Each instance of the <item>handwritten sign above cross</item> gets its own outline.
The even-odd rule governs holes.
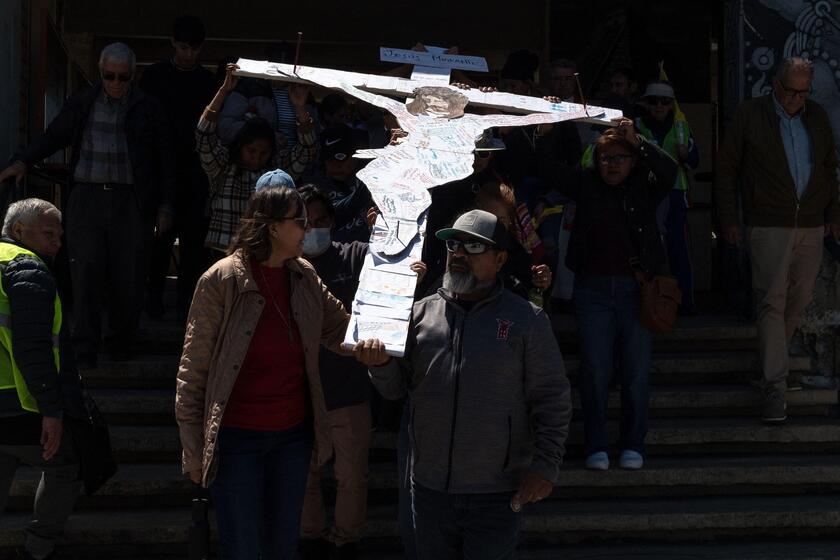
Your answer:
[[[445,48],[425,45],[426,51],[409,50],[380,47],[380,61],[414,65],[411,80],[428,85],[449,85],[451,77],[450,73],[452,69],[466,70],[480,72],[488,72],[487,61],[481,57],[447,53]]]

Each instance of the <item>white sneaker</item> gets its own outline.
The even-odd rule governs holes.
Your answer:
[[[609,469],[609,458],[606,452],[597,452],[590,455],[586,458],[585,467],[590,470],[596,470],[605,471]]]
[[[644,463],[644,457],[639,453],[632,450],[623,450],[620,456],[620,468],[630,470],[636,470],[641,469]]]

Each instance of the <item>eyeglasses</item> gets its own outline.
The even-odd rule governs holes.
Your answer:
[[[484,150],[478,150],[474,152],[476,157],[480,159],[485,159],[490,157],[491,153],[490,151]]]
[[[599,162],[604,165],[613,164],[621,165],[632,158],[633,156],[626,154],[616,154],[612,155],[604,154],[599,155]]]
[[[309,223],[308,216],[303,216],[301,217],[287,217],[279,218],[278,221],[285,221],[292,220],[303,230],[307,230]]]
[[[646,98],[646,100],[650,105],[654,105],[669,106],[673,103],[673,99],[668,97],[655,96],[651,96]]]
[[[808,89],[803,90],[799,90],[792,88],[788,87],[782,83],[780,84],[786,95],[792,98],[797,97],[806,98],[812,94],[813,90],[810,86]]]
[[[122,73],[118,74],[111,72],[103,72],[101,75],[103,81],[110,81],[108,82],[117,81],[124,83],[129,82],[132,78],[131,74],[126,73]]]
[[[457,239],[448,239],[445,241],[447,250],[451,253],[456,253],[461,248],[463,248],[465,253],[469,255],[477,255],[482,254],[490,248],[489,244],[479,241],[464,241]]]

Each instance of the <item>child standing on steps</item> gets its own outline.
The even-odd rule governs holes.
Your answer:
[[[201,164],[210,181],[209,227],[205,245],[209,248],[215,250],[214,261],[223,256],[230,244],[257,181],[265,171],[276,168],[287,170],[292,179],[298,176],[316,156],[316,135],[314,123],[306,108],[308,88],[297,85],[289,86],[289,97],[295,109],[299,123],[297,127],[298,141],[291,149],[286,148],[285,139],[278,136],[267,121],[255,115],[243,125],[230,145],[225,146],[216,131],[219,113],[228,94],[234,90],[237,84],[237,78],[233,73],[239,68],[233,64],[229,64],[224,82],[200,118],[196,132],[196,142]]]

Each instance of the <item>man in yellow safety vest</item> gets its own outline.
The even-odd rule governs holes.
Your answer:
[[[56,542],[61,535],[80,490],[78,459],[68,438],[64,437],[64,416],[75,416],[82,407],[81,392],[71,352],[63,328],[61,305],[53,275],[44,260],[54,258],[61,245],[62,225],[60,211],[47,201],[31,198],[10,204],[3,226],[0,244],[0,515],[5,507],[17,466],[22,463],[38,468],[42,473],[35,500],[35,513],[26,529],[27,536],[22,556],[39,560],[53,556]]]

